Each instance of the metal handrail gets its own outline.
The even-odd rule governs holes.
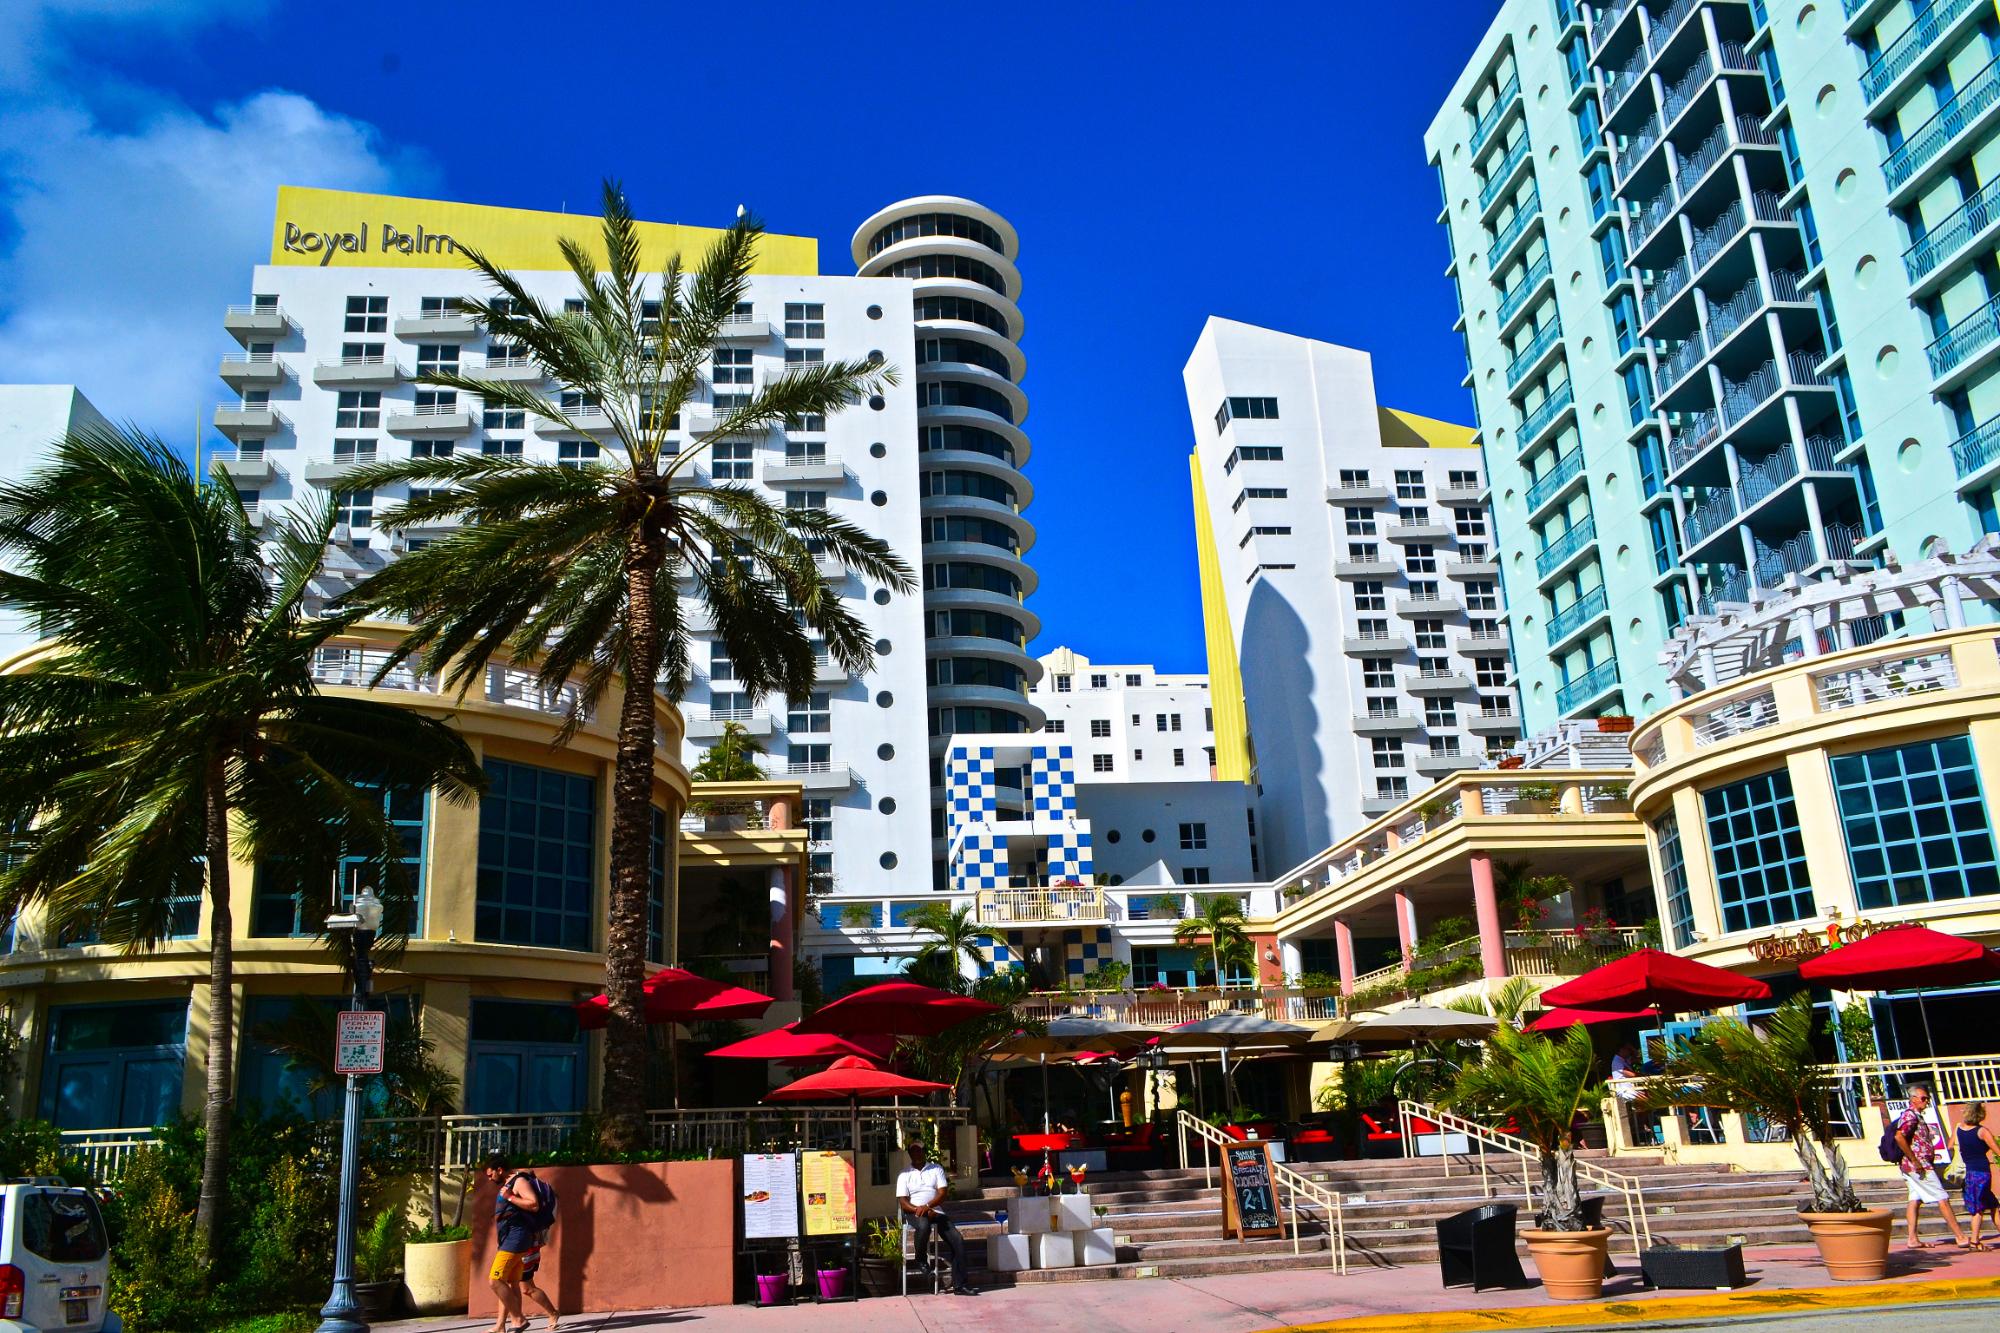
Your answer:
[[[1474,1141],[1521,1157],[1523,1198],[1532,1207],[1533,1201],[1531,1166],[1535,1166],[1541,1149],[1525,1138],[1497,1130],[1422,1102],[1399,1098],[1398,1106],[1404,1157],[1415,1157],[1415,1136],[1409,1129],[1413,1117],[1436,1124],[1440,1139],[1440,1159],[1449,1177],[1451,1155],[1443,1151],[1446,1133],[1459,1133]],[[1635,1259],[1652,1243],[1640,1178],[1607,1169],[1580,1156],[1573,1161],[1577,1176],[1620,1195],[1625,1205]],[[1481,1184],[1486,1198],[1494,1197],[1483,1151],[1475,1155],[1480,1159]]]
[[[1290,1192],[1292,1221],[1291,1229],[1295,1256],[1301,1253],[1298,1220],[1301,1196],[1324,1210],[1330,1245],[1330,1269],[1341,1276],[1347,1273],[1345,1224],[1341,1200],[1338,1194],[1307,1178],[1284,1162],[1273,1161],[1274,1183]],[[1176,1112],[1180,1139],[1180,1159],[1185,1167],[1189,1159],[1187,1149],[1188,1134],[1191,1128],[1204,1147],[1204,1186],[1213,1185],[1213,1157],[1210,1146],[1225,1148],[1240,1142],[1183,1109]]]

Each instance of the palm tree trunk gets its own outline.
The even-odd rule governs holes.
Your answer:
[[[205,834],[211,963],[203,1162],[196,1219],[197,1232],[208,1256],[219,1257],[219,1227],[225,1192],[232,1105],[233,1009],[233,966],[226,780],[226,761],[220,754],[210,761],[206,795]]]
[[[604,1145],[615,1152],[640,1148],[644,1134],[646,1046],[643,1001],[646,913],[650,875],[652,790],[655,740],[654,687],[661,651],[652,598],[663,555],[658,538],[644,528],[632,538],[624,560],[629,636],[612,787],[611,877],[606,942],[606,992],[609,1014],[605,1038],[602,1107]]]

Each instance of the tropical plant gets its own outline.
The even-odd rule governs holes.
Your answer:
[[[1712,1017],[1690,1038],[1672,1043],[1664,1074],[1646,1100],[1653,1105],[1717,1107],[1757,1117],[1786,1131],[1805,1172],[1811,1193],[1811,1211],[1826,1213],[1865,1211],[1847,1177],[1845,1161],[1835,1143],[1830,1111],[1839,1090],[1838,1082],[1826,1072],[1814,1047],[1814,1012],[1811,997],[1802,991],[1761,1019],[1761,1033],[1737,1017]]]
[[[1225,894],[1210,894],[1197,899],[1195,915],[1182,920],[1175,926],[1174,937],[1178,944],[1195,944],[1206,942],[1214,965],[1216,986],[1223,986],[1226,975],[1225,963],[1248,964],[1254,960],[1254,948],[1245,929],[1241,899]]]
[[[985,959],[980,943],[987,933],[977,922],[970,907],[951,907],[943,903],[925,903],[908,914],[904,922],[912,928],[918,942],[917,959],[937,959],[957,974],[966,963],[974,973]]]
[[[741,723],[729,721],[722,723],[719,735],[691,771],[691,777],[697,782],[740,782],[761,780],[766,776],[756,759],[765,753],[764,747]]]
[[[409,1225],[401,1208],[392,1206],[378,1211],[355,1238],[355,1265],[359,1279],[365,1282],[381,1282],[393,1278],[399,1270],[404,1246],[409,1236]]]
[[[868,929],[876,926],[876,913],[873,905],[867,903],[851,902],[841,908],[841,924],[843,928],[856,929]]]
[[[1863,1062],[1877,1059],[1878,1049],[1872,1006],[1868,998],[1856,997],[1837,1010],[1830,1024],[1832,1034],[1837,1036],[1843,1059],[1849,1062]]]
[[[693,466],[712,443],[839,411],[895,381],[894,370],[874,360],[801,364],[751,390],[703,404],[708,371],[726,322],[746,296],[762,225],[742,215],[688,275],[675,255],[656,278],[643,270],[638,229],[622,190],[608,181],[603,190],[602,261],[572,239],[562,243],[583,307],[573,312],[546,305],[486,254],[464,251],[496,295],[465,302],[491,339],[517,348],[563,391],[553,400],[527,380],[501,381],[442,371],[419,376],[423,383],[468,394],[598,446],[601,458],[568,465],[513,456],[416,458],[355,469],[344,483],[355,488],[411,487],[411,499],[377,516],[378,527],[454,522],[456,531],[390,564],[355,591],[356,604],[383,607],[416,625],[400,649],[461,690],[475,686],[496,651],[534,662],[544,687],[576,684],[565,725],[578,726],[620,678],[610,846],[611,883],[604,943],[608,1013],[602,1091],[606,1142],[627,1149],[643,1137],[646,1046],[642,1008],[655,742],[654,686],[678,701],[689,680],[691,601],[705,610],[746,694],[806,698],[817,677],[815,634],[832,660],[857,675],[873,666],[873,636],[818,566],[821,560],[900,593],[915,587],[909,567],[875,536],[821,509],[775,507],[748,485],[706,482]]]
[[[260,537],[230,486],[202,484],[160,440],[107,428],[73,433],[55,444],[46,467],[0,490],[0,548],[11,568],[0,573],[0,605],[34,622],[58,645],[25,672],[0,678],[0,826],[9,830],[0,864],[0,916],[40,902],[50,940],[89,938],[137,952],[195,933],[206,895],[210,990],[204,1161],[197,1205],[197,1233],[213,1251],[224,1207],[233,1083],[231,833],[241,855],[315,869],[303,881],[332,885],[341,857],[356,858],[394,910],[409,901],[400,837],[384,815],[383,788],[432,789],[462,800],[484,785],[474,754],[448,725],[415,709],[317,693],[311,669],[318,650],[361,618],[359,609],[316,615],[308,607],[335,521],[333,502],[303,508]]]
[[[1510,977],[1489,994],[1462,996],[1447,1003],[1444,1007],[1459,1012],[1491,1016],[1503,1024],[1519,1027],[1527,1011],[1539,1004],[1540,988],[1528,977]]]
[[[1579,1024],[1557,1038],[1519,1032],[1504,1024],[1489,1038],[1485,1060],[1462,1069],[1443,1100],[1449,1109],[1488,1122],[1512,1118],[1525,1138],[1537,1147],[1542,1186],[1535,1224],[1544,1231],[1574,1231],[1586,1229],[1576,1183],[1575,1162],[1575,1124],[1580,1113],[1600,1099],[1602,1087],[1593,1077],[1595,1057],[1589,1033]]]

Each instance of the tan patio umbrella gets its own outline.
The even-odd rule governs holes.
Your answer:
[[[988,1056],[999,1059],[1024,1059],[1033,1057],[1041,1067],[1045,1134],[1050,1132],[1047,1064],[1050,1057],[1065,1058],[1089,1052],[1129,1053],[1146,1045],[1155,1035],[1154,1030],[1134,1025],[1086,1018],[1069,1017],[1050,1020],[1041,1034],[1018,1032],[989,1049]]]
[[[1231,1054],[1268,1053],[1301,1047],[1314,1041],[1314,1033],[1308,1028],[1242,1013],[1224,1013],[1168,1029],[1158,1034],[1158,1049],[1179,1054],[1214,1054],[1220,1058],[1225,1084],[1225,1094],[1233,1109],[1236,1099],[1230,1060]]]
[[[1312,1033],[1312,1040],[1352,1044],[1365,1048],[1392,1049],[1420,1042],[1484,1038],[1496,1031],[1498,1022],[1489,1015],[1467,1013],[1434,1006],[1412,1006],[1386,1011],[1367,1011],[1325,1023]]]

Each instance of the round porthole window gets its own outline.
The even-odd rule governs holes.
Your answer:
[[[886,398],[880,394],[869,397],[868,404],[872,410],[881,411],[885,409],[886,405]]]
[[[1107,843],[1114,844],[1118,843],[1121,839],[1121,833],[1115,829],[1110,829],[1105,835]]]
[[[1143,842],[1152,843],[1155,839],[1155,833],[1150,828],[1142,831],[1141,837]]]
[[[867,363],[872,366],[879,366],[884,364],[886,358],[881,350],[877,349],[871,349],[867,355]]]
[[[885,796],[878,801],[878,811],[885,815],[894,814],[898,806],[895,798]]]
[[[898,856],[893,852],[884,852],[879,859],[879,863],[883,869],[894,869],[898,863]]]
[[[892,646],[891,640],[884,638],[878,638],[874,644],[874,651],[879,655],[887,655],[891,652]]]
[[[888,605],[891,600],[891,593],[885,588],[879,589],[873,594],[873,600],[879,605]]]
[[[875,696],[875,700],[879,707],[886,709],[892,707],[894,702],[894,695],[888,691],[881,691]]]
[[[870,445],[869,452],[871,457],[879,459],[886,457],[887,450],[885,443],[877,442]]]
[[[883,314],[882,308],[878,305],[870,305],[866,310],[867,317],[872,320],[878,320],[882,318]]]
[[[871,504],[877,507],[885,507],[888,501],[888,497],[885,491],[877,490],[871,493],[870,498]]]
[[[886,761],[894,759],[895,749],[892,744],[884,743],[878,747],[877,754],[879,759]]]

